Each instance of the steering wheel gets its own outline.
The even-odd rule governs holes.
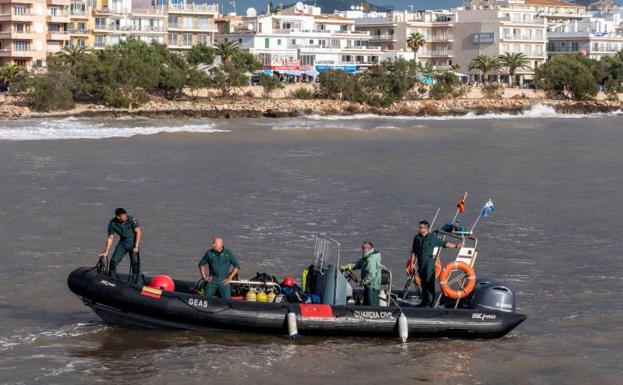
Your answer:
[[[351,281],[357,284],[359,283],[359,279],[353,274],[351,270],[346,269],[343,272],[344,277],[349,281]]]

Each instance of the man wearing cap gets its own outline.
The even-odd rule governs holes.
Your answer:
[[[213,238],[212,248],[204,254],[199,263],[199,270],[202,277],[206,283],[204,297],[214,297],[217,293],[222,299],[227,299],[231,298],[231,288],[230,283],[239,271],[240,267],[238,260],[232,251],[224,247],[223,243],[223,239],[219,237]]]
[[[116,246],[109,264],[109,273],[112,278],[119,279],[116,269],[126,255],[129,254],[131,266],[131,278],[133,283],[140,284],[140,263],[139,246],[141,241],[142,235],[141,229],[137,218],[128,215],[126,210],[118,207],[115,211],[115,217],[108,223],[107,237],[104,251],[100,254],[100,258],[104,258],[108,256],[109,251],[112,245],[115,233],[119,236],[119,242]]]

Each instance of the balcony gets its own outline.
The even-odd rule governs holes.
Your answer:
[[[46,35],[47,40],[51,40],[62,41],[69,40],[69,33],[66,31],[48,31]]]
[[[0,0],[0,5],[3,4],[19,3],[20,4],[33,4],[39,1],[37,0],[18,0],[20,1],[12,0]]]
[[[85,19],[90,17],[89,13],[88,12],[84,10],[72,9],[71,11],[70,9],[69,16],[72,18],[81,18]]]
[[[12,48],[2,48],[4,49],[0,49],[0,57],[11,58],[31,58],[38,54],[37,53],[36,51],[32,51],[29,47],[27,50],[16,50]]]
[[[499,17],[499,21],[503,24],[527,25],[541,25],[545,26],[546,24],[546,20],[540,18],[528,20],[514,20],[509,17]]]
[[[371,36],[371,40],[378,40],[395,41],[397,40],[396,35],[392,34],[372,34],[374,35],[369,35]]]
[[[70,29],[69,32],[70,35],[74,36],[78,36],[87,35],[91,33],[91,30],[87,29]]]
[[[71,1],[69,0],[47,0],[47,4],[54,5],[62,5],[69,6]]]
[[[219,8],[217,4],[196,4],[169,4],[168,11],[169,14],[211,14],[215,15],[215,16],[219,14]]]
[[[218,33],[218,26],[215,24],[209,24],[201,26],[199,25],[186,26],[176,23],[170,23],[167,28],[169,29],[167,30],[184,31],[205,32]]]
[[[37,17],[36,15],[32,14],[29,12],[17,14],[8,12],[10,13],[8,13],[0,14],[0,21],[8,21],[29,22],[34,22]]]
[[[65,12],[56,12],[58,13],[52,15],[48,14],[46,17],[46,22],[51,23],[66,23],[70,22],[69,14]]]

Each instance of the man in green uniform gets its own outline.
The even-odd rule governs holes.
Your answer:
[[[379,298],[381,283],[381,253],[375,250],[373,244],[367,241],[362,243],[362,258],[353,264],[349,264],[341,266],[341,270],[354,270],[361,269],[361,282],[364,288],[364,300],[363,304],[369,306],[379,306]]]
[[[235,255],[228,249],[223,246],[223,239],[219,237],[214,237],[212,245],[212,249],[206,252],[199,263],[199,270],[203,280],[207,283],[204,289],[206,297],[213,297],[218,293],[221,298],[226,299],[231,298],[231,289],[230,282],[236,275],[240,269],[240,265]]]
[[[414,237],[411,254],[407,262],[406,274],[410,276],[413,275],[416,261],[421,282],[422,296],[422,302],[420,306],[425,307],[432,307],[434,303],[435,291],[435,248],[439,247],[450,248],[460,248],[462,244],[456,244],[444,241],[430,232],[430,224],[426,220],[419,222],[419,233]]]
[[[140,264],[139,247],[142,236],[141,228],[137,219],[127,214],[126,210],[122,208],[115,209],[115,217],[110,221],[108,226],[106,243],[104,252],[100,254],[100,258],[106,258],[112,245],[115,233],[120,237],[119,242],[116,246],[109,264],[109,273],[112,278],[119,279],[116,268],[128,252],[130,256],[131,268],[131,278],[133,283],[138,284],[143,284],[139,282],[140,276]]]

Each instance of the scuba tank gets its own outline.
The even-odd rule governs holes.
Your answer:
[[[270,291],[267,295],[267,302],[274,302],[277,296],[274,291]]]
[[[245,296],[245,300],[247,301],[254,302],[257,300],[257,296],[255,292],[253,290],[249,290],[246,294]]]
[[[257,302],[261,302],[263,303],[268,302],[268,298],[267,294],[263,291],[259,291],[256,296],[256,300]]]

